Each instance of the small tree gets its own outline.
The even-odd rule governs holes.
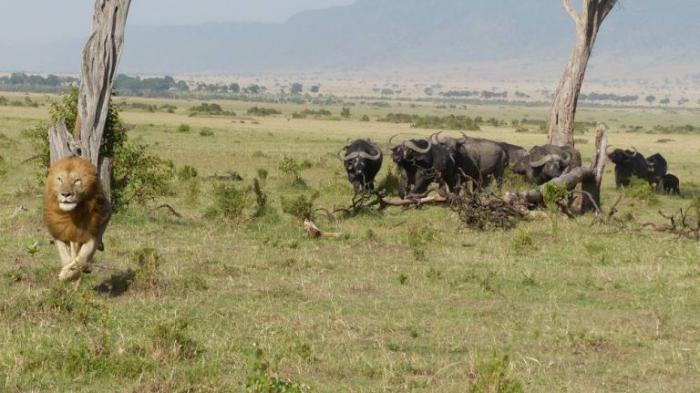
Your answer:
[[[351,115],[350,109],[346,107],[343,107],[341,111],[341,116],[344,118],[349,118]]]
[[[656,101],[656,97],[652,95],[647,95],[645,99],[648,104],[651,105]]]
[[[297,95],[302,93],[303,91],[303,85],[299,83],[294,83],[291,85],[290,92],[293,95]]]

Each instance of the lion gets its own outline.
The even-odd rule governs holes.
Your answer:
[[[44,220],[50,234],[54,239],[63,267],[59,275],[59,280],[74,280],[79,278],[83,272],[87,272],[95,252],[101,244],[102,234],[111,214],[111,208],[98,179],[96,167],[88,161],[79,157],[69,157],[54,162],[49,169],[44,198]]]

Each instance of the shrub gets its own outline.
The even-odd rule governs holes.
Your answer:
[[[312,219],[314,214],[314,201],[318,198],[318,194],[315,194],[310,197],[304,195],[300,195],[296,198],[289,199],[282,197],[281,202],[283,212],[301,220]]]
[[[134,271],[133,279],[137,287],[144,289],[153,289],[159,287],[162,282],[160,268],[164,262],[157,250],[152,248],[144,248],[136,251],[133,257],[136,267]]]
[[[473,381],[468,390],[469,393],[520,393],[524,392],[522,382],[514,378],[509,375],[509,360],[507,356],[498,356],[494,353],[490,359],[478,361],[477,364],[473,365],[470,374],[475,376]]]
[[[426,128],[448,130],[453,130],[476,131],[480,130],[479,124],[483,122],[479,117],[473,119],[469,117],[460,115],[436,116],[429,115],[423,116],[413,114],[395,113],[390,113],[383,118],[377,120],[381,122],[400,123],[410,123],[412,128]]]
[[[191,132],[191,128],[190,125],[186,124],[181,124],[177,127],[176,131],[180,133],[187,133]]]
[[[278,168],[281,173],[294,185],[304,186],[306,184],[301,177],[302,165],[300,164],[293,158],[285,155],[281,162],[279,163]]]
[[[260,183],[258,179],[254,179],[253,184],[253,190],[255,197],[256,207],[253,216],[257,218],[265,215],[267,211],[268,207],[268,197],[261,188]]]
[[[215,135],[213,131],[212,130],[208,128],[203,128],[199,133],[200,136],[207,137],[213,136]]]
[[[265,108],[255,106],[251,108],[246,112],[250,115],[263,117],[273,115],[277,115],[281,114],[281,112],[273,108]]]
[[[268,172],[266,169],[260,168],[258,169],[257,170],[257,176],[261,181],[265,181],[266,180],[268,176]]]
[[[167,161],[148,153],[146,145],[127,143],[114,153],[113,184],[112,204],[115,211],[125,208],[134,203],[143,206],[155,199],[172,193],[172,179],[175,174],[174,165],[171,161]]]
[[[297,119],[303,119],[308,117],[309,116],[318,117],[316,118],[323,117],[329,117],[333,114],[329,111],[324,109],[314,110],[309,109],[305,109],[300,112],[296,112],[292,114],[292,118]]]
[[[213,210],[210,210],[209,215],[222,215],[226,220],[238,222],[242,219],[244,210],[247,203],[247,196],[245,191],[238,188],[235,185],[222,183],[214,185],[213,193],[214,203]]]
[[[369,122],[370,120],[369,116],[367,115],[363,115],[361,119],[361,121],[365,122]]]
[[[647,203],[651,205],[658,204],[659,200],[655,194],[653,187],[645,180],[639,178],[635,176],[631,176],[629,185],[623,188],[622,191],[623,195],[631,199],[636,200]]]
[[[344,107],[341,111],[341,117],[345,118],[349,118],[351,115],[351,113],[350,108]]]
[[[188,165],[184,166],[178,170],[177,175],[178,180],[183,181],[189,180],[190,179],[195,178],[199,175],[198,174],[197,170],[193,167]]]
[[[268,360],[266,359],[262,350],[256,347],[256,357],[254,363],[252,373],[246,378],[246,391],[249,393],[303,393],[310,390],[308,386],[294,382],[290,380],[282,379],[275,375],[273,368]]]
[[[188,332],[189,322],[183,318],[177,318],[173,320],[168,320],[157,325],[151,334],[152,352],[155,358],[163,360],[184,360],[196,358],[202,351],[201,347],[197,342],[190,338]]]

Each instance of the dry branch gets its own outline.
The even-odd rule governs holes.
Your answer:
[[[417,206],[433,204],[444,204],[450,201],[450,199],[444,196],[440,195],[433,196],[429,196],[417,199],[393,199],[385,198],[381,200],[381,208],[392,207],[402,207]]]
[[[597,213],[601,213],[600,192],[604,170],[607,161],[606,152],[608,146],[607,127],[599,122],[596,139],[596,153],[589,168],[578,167],[547,183],[562,187],[571,192],[580,184],[582,189],[575,201],[574,206],[567,206],[566,212],[571,209],[579,215],[594,209]],[[508,192],[504,197],[504,201],[512,205],[523,205],[530,208],[544,205],[545,200],[543,191],[546,187],[542,186],[541,188],[518,192]]]

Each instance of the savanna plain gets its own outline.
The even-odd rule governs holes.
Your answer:
[[[502,122],[468,134],[529,146],[547,142],[535,126],[517,128],[511,120],[546,120],[548,107],[483,104],[451,107],[393,102],[389,108],[358,101],[351,104],[349,117],[340,117],[341,106],[325,106],[334,116],[293,118],[292,113],[319,107],[217,100],[225,114],[190,116],[189,110],[201,101],[117,97],[123,122],[130,125],[129,138],[149,145],[149,151],[173,162],[175,169],[170,192],[142,206],[135,205],[114,214],[93,270],[77,285],[57,282],[60,263],[42,223],[40,167],[29,159],[36,153],[22,131],[49,119],[47,102],[57,97],[3,92],[10,100],[29,98],[39,106],[0,106],[0,392],[219,392],[242,391],[287,392],[305,391],[560,392],[696,392],[700,390],[700,242],[642,228],[641,222],[667,222],[657,212],[673,213],[692,204],[700,195],[700,134],[655,132],[653,126],[700,125],[699,109],[580,107],[577,121],[607,122],[612,146],[637,149],[643,154],[662,153],[681,182],[682,196],[654,195],[616,191],[611,163],[606,170],[602,199],[605,212],[622,195],[613,220],[603,221],[590,214],[574,220],[549,212],[545,218],[520,222],[515,229],[478,231],[464,227],[455,213],[445,206],[425,206],[419,209],[366,209],[353,216],[330,220],[319,210],[315,224],[339,237],[308,238],[301,221],[281,205],[304,195],[317,208],[332,210],[351,204],[352,191],[336,155],[349,138],[370,137],[384,148],[385,158],[379,181],[393,168],[386,143],[393,134],[428,136],[435,131],[376,120],[391,112],[494,118]],[[213,192],[219,183],[233,184],[240,193],[241,210],[232,221],[210,213],[217,202]],[[592,157],[595,137],[591,126],[575,135],[586,162]],[[257,116],[246,113],[253,105],[277,109],[281,114]],[[265,212],[256,211],[255,178],[266,200]],[[211,177],[236,171],[243,180],[236,183]],[[133,103],[149,104],[157,109],[153,112]],[[503,190],[522,186],[510,180]]]

